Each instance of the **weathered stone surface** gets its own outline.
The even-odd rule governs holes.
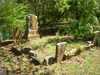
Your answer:
[[[88,45],[87,45],[82,49],[87,50],[88,50],[93,47],[95,46],[93,42],[94,41],[87,41]]]
[[[14,54],[14,55],[19,57],[20,56],[24,56],[24,60],[25,59],[31,60],[29,61],[35,65],[40,65],[41,64],[39,60],[37,59],[37,55],[34,51],[33,52],[31,48],[22,48],[22,49],[16,46],[13,46],[10,51]]]
[[[0,43],[0,47],[9,46],[9,47],[15,45],[15,41],[13,40],[4,40],[6,41],[1,41]]]
[[[37,57],[37,53],[36,52],[31,50],[29,53],[29,56],[32,56]]]
[[[21,51],[22,53],[27,55],[37,57],[37,53],[36,52],[31,49],[33,48],[22,48]]]
[[[22,52],[21,52],[19,47],[13,46],[10,51],[16,56],[18,56],[22,55]]]
[[[37,58],[33,56],[29,56],[30,62],[34,64],[35,65],[41,65],[41,63]]]
[[[63,59],[65,48],[65,46],[66,42],[60,42],[62,43],[58,43],[56,46],[56,53],[55,58],[57,62],[61,62]]]
[[[100,31],[96,31],[95,34],[94,39],[93,42],[94,40],[94,45],[99,46],[100,48]]]
[[[43,61],[42,64],[45,65],[50,65],[55,63],[55,58],[51,56],[46,56]]]
[[[15,56],[19,56],[23,54],[27,56],[32,56],[37,57],[37,55],[35,51],[34,50],[33,52],[31,48],[21,48],[17,46],[13,46],[10,50]]]
[[[21,52],[25,54],[29,54],[29,52],[33,49],[29,48],[23,48],[22,47]]]
[[[28,22],[27,20],[28,24],[27,22],[28,28],[28,39],[30,40],[35,37],[39,37],[38,30],[38,23],[37,16],[33,15],[34,14],[29,14],[27,18]]]
[[[68,52],[69,57],[70,56],[74,56],[77,52],[77,49],[75,48],[71,50]]]

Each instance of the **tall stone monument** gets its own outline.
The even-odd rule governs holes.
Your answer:
[[[27,35],[27,39],[30,40],[34,38],[39,37],[38,28],[38,23],[37,16],[33,15],[34,14],[29,14],[27,17],[27,33],[28,31]]]

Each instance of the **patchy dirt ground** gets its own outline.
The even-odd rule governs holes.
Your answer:
[[[30,60],[25,58],[26,57],[17,57],[15,56],[7,49],[0,48],[0,71],[4,70],[8,70],[10,72],[7,74],[12,75],[100,75],[100,48],[94,47],[87,51],[82,52],[80,55],[72,57],[72,58],[66,60],[61,62],[62,63],[57,63],[47,66],[42,65],[36,66],[34,66],[31,62],[30,64]],[[51,56],[55,56],[55,52],[56,46],[55,48],[56,43],[65,41],[66,43],[67,41],[66,50],[67,51],[68,51],[74,48],[78,48],[84,46],[88,45],[87,44],[86,42],[74,40],[73,39],[72,37],[58,37],[54,36],[56,37],[45,37],[41,39],[38,39],[32,40],[24,44],[19,44],[19,46],[23,48],[26,47],[32,47],[32,50],[36,52],[38,55],[38,59],[42,62],[44,58],[45,57],[49,55]]]

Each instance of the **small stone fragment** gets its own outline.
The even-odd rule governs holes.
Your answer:
[[[46,56],[43,61],[43,65],[50,65],[55,63],[55,58],[51,56]]]

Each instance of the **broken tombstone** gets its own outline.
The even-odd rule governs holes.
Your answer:
[[[30,62],[35,65],[41,65],[41,63],[37,58],[33,56],[29,56],[28,59],[30,59]]]
[[[15,41],[13,40],[7,40],[0,42],[0,47],[8,46],[12,46],[15,45]]]
[[[42,64],[45,65],[50,65],[55,63],[55,58],[51,56],[46,56],[43,61]]]
[[[21,52],[26,55],[33,56],[35,56],[36,58],[37,55],[35,51],[32,51],[32,48],[24,48],[20,50],[22,51]]]
[[[10,50],[15,56],[19,56],[22,55],[22,52],[21,52],[19,47],[15,46],[13,46]]]
[[[25,54],[29,54],[29,52],[33,49],[29,48],[25,48],[21,49],[21,52]]]

